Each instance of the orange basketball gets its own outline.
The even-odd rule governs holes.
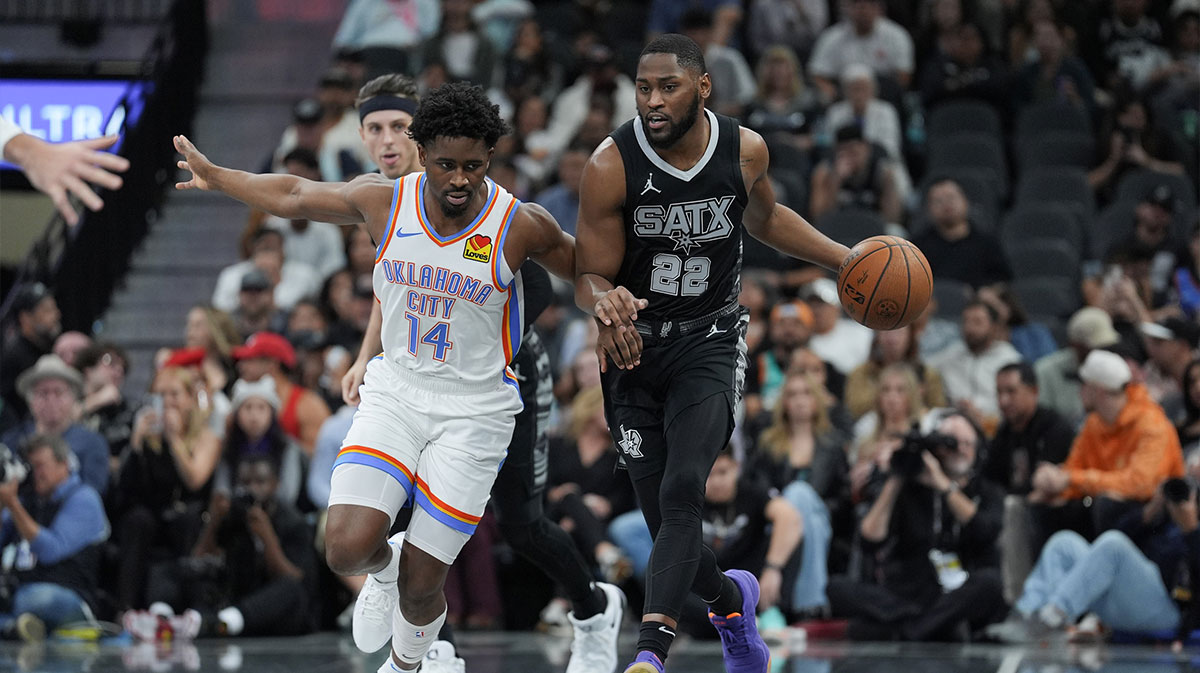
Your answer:
[[[931,296],[933,283],[930,267],[923,253],[912,243],[900,237],[881,235],[865,239],[853,247],[840,268],[837,281],[842,307],[854,320],[872,329],[883,330],[897,329],[908,325],[924,312]]]

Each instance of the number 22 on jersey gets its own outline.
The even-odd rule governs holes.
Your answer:
[[[651,279],[651,288],[654,292],[674,296],[699,296],[707,289],[711,263],[708,257],[690,257],[685,260],[674,254],[668,253],[659,253],[653,259],[654,268]],[[682,272],[682,285],[680,278]]]

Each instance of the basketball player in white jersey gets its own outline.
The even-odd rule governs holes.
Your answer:
[[[522,345],[510,366],[520,379],[525,408],[516,418],[516,430],[508,447],[508,455],[492,490],[491,504],[502,536],[513,549],[547,574],[573,603],[568,617],[574,628],[574,643],[565,673],[614,673],[617,666],[617,638],[623,614],[623,599],[617,586],[592,582],[591,572],[570,536],[546,517],[544,510],[548,441],[546,437],[552,384],[545,348],[534,330],[528,327],[551,301],[553,292],[546,272],[528,261],[520,269],[526,304]],[[405,75],[391,74],[378,77],[363,85],[357,100],[361,137],[365,148],[383,176],[393,180],[421,170],[416,143],[406,134],[418,102],[415,83]],[[364,584],[356,602],[353,625],[354,643],[365,652],[374,652],[386,645],[392,634],[392,607],[396,603],[397,584],[372,578]],[[359,404],[359,390],[369,361],[382,350],[380,304],[376,301],[358,358],[343,378],[343,396],[347,404]],[[443,659],[426,662],[426,668],[457,670]],[[441,657],[450,652],[452,643],[436,649]]]
[[[177,135],[174,145],[186,157],[178,165],[194,175],[176,188],[216,190],[284,218],[307,218],[347,224],[362,223],[380,246],[374,273],[375,294],[381,305],[383,354],[370,362],[360,394],[362,400],[333,471],[326,537],[326,561],[336,573],[397,577],[401,597],[394,616],[391,660],[382,670],[415,671],[445,620],[446,604],[442,589],[448,568],[479,522],[522,404],[516,383],[506,366],[519,346],[522,303],[516,269],[529,257],[564,280],[574,275],[574,242],[541,206],[521,203],[485,176],[495,143],[506,130],[497,110],[478,87],[448,83],[421,102],[410,129],[426,172],[391,180],[370,174],[342,184],[316,183],[290,176],[251,174],[214,165],[185,138]],[[416,504],[401,553],[386,542],[386,534],[399,508],[411,497]]]

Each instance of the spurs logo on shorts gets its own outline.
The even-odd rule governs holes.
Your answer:
[[[642,438],[639,432],[635,429],[626,429],[622,423],[621,428],[622,439],[620,441],[620,446],[623,452],[631,458],[643,458],[644,456],[641,450]]]

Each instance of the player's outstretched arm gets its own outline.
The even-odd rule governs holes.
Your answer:
[[[328,183],[311,181],[297,176],[274,174],[255,174],[220,166],[213,163],[184,136],[174,136],[174,146],[184,157],[177,166],[192,173],[191,179],[176,184],[177,190],[194,189],[220,191],[251,206],[286,219],[308,219],[339,224],[357,224],[369,220],[362,203],[361,187],[366,185],[391,187],[383,177],[376,175],[362,176],[349,183]]]
[[[639,363],[642,341],[632,322],[637,319],[637,311],[648,306],[647,300],[634,297],[624,286],[615,286],[613,281],[619,273],[625,252],[625,233],[622,209],[624,198],[624,167],[618,150],[611,139],[606,139],[596,150],[585,166],[581,182],[579,214],[577,224],[576,304],[584,311],[595,316],[601,328],[600,343],[602,372],[607,368],[605,354],[620,368],[632,367]]]
[[[33,186],[50,197],[58,211],[69,225],[77,225],[78,217],[68,197],[74,194],[89,210],[98,211],[103,207],[103,201],[87,183],[93,183],[110,190],[119,189],[124,183],[118,173],[128,170],[129,162],[126,158],[101,151],[113,145],[119,139],[116,135],[99,138],[58,144],[49,143],[23,132],[0,117],[0,136],[11,137],[7,142],[0,142],[3,146],[3,157],[22,168]]]
[[[741,132],[741,158],[744,176],[752,176],[747,180],[749,201],[743,216],[743,222],[748,233],[786,255],[818,264],[835,272],[849,253],[847,247],[828,238],[793,210],[776,202],[776,197],[767,174],[769,154],[765,143],[757,133],[743,128]]]

